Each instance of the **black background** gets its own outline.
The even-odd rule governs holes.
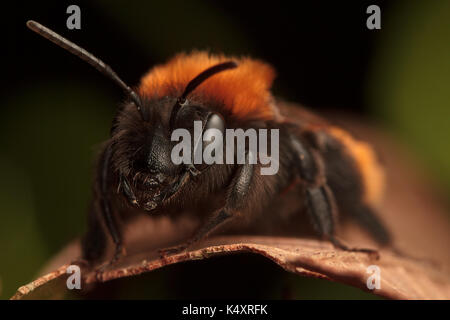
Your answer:
[[[315,108],[337,108],[362,113],[366,112],[366,104],[364,100],[364,83],[379,31],[366,29],[366,7],[371,4],[377,4],[383,12],[383,19],[389,15],[389,4],[385,1],[305,1],[274,2],[238,1],[219,1],[210,3],[230,19],[239,22],[239,30],[251,43],[251,49],[243,48],[236,54],[251,54],[267,61],[276,67],[278,75],[274,89],[284,97]],[[48,43],[26,28],[25,23],[28,19],[33,19],[51,28],[87,49],[112,66],[128,84],[137,85],[141,77],[152,65],[163,62],[146,50],[116,25],[115,21],[102,13],[102,7],[92,2],[73,2],[59,1],[48,5],[38,2],[21,3],[3,10],[3,38],[2,95],[21,87],[32,79],[59,78],[69,77],[84,79],[93,78],[100,91],[104,90],[120,99],[121,91],[94,75],[96,71],[78,61],[52,44]],[[66,30],[67,15],[65,11],[68,5],[78,3],[82,12],[82,30]],[[178,25],[180,29],[179,33],[173,28],[175,40],[183,31],[183,24],[169,16],[165,20],[169,26]],[[230,51],[219,37],[214,45],[206,44],[214,51]],[[172,39],[155,39],[155,46],[163,46]],[[186,51],[195,48],[194,44],[191,48],[179,48]],[[196,34],[191,34],[192,39],[196,39]],[[189,13],[184,15],[189,21]],[[209,25],[204,25],[205,33]]]

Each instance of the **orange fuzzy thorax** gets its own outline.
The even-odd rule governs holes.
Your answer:
[[[266,120],[273,119],[275,112],[272,102],[272,96],[270,90],[275,74],[273,69],[268,65],[260,61],[247,58],[228,57],[221,55],[211,55],[205,52],[196,52],[189,54],[181,54],[177,55],[165,64],[153,67],[142,79],[139,89],[140,95],[151,98],[168,96],[175,93],[181,94],[189,81],[208,68],[222,62],[233,60],[238,63],[238,68],[224,71],[214,75],[202,83],[194,90],[193,94],[220,102],[226,110],[234,116],[240,118],[256,118]]]

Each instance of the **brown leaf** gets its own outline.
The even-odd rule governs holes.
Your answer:
[[[369,291],[366,284],[368,276],[367,267],[371,265],[377,265],[381,271],[381,288],[372,290],[374,294],[393,299],[450,299],[450,279],[447,275],[428,262],[412,260],[395,256],[388,252],[382,250],[380,259],[376,260],[365,254],[336,250],[332,245],[320,241],[289,238],[253,237],[222,237],[209,240],[203,248],[160,259],[155,259],[148,261],[144,259],[139,263],[130,264],[126,261],[122,262],[123,267],[116,267],[104,272],[101,277],[101,282],[136,275],[184,261],[205,259],[213,256],[243,252],[247,252],[259,254],[275,262],[287,271],[306,276],[321,278],[344,283]],[[52,291],[56,294],[53,298],[62,296],[61,290],[68,290],[64,287],[67,276],[65,272],[68,265],[64,265],[56,270],[19,289],[12,299],[52,297],[47,293]],[[96,273],[91,271],[86,275],[85,284],[92,284],[98,281]]]
[[[145,224],[140,219],[127,226],[125,234],[125,243],[129,251],[127,257],[103,273],[101,280],[105,281],[140,274],[183,261],[204,259],[218,255],[227,255],[239,252],[247,252],[264,256],[278,264],[287,271],[306,276],[326,279],[351,285],[369,291],[366,284],[368,276],[367,269],[368,265],[379,265],[381,272],[381,288],[370,292],[391,299],[450,299],[450,249],[450,229],[445,202],[416,164],[411,161],[411,157],[394,142],[392,138],[348,117],[336,117],[336,113],[332,113],[334,120],[360,137],[372,142],[377,148],[386,167],[388,180],[386,198],[379,214],[394,235],[395,245],[407,256],[399,256],[388,249],[381,250],[379,261],[361,253],[345,252],[335,248],[327,242],[307,239],[266,236],[229,236],[215,237],[203,242],[188,252],[161,259],[157,257],[155,250],[181,241],[198,226],[198,222],[180,219],[173,221],[166,217],[147,219]],[[43,270],[46,275],[19,289],[12,299],[36,298],[59,298],[64,295],[67,263],[78,258],[80,254],[79,242],[75,241],[54,258]],[[351,224],[344,224],[339,231],[339,236],[352,246],[365,247],[376,247],[373,241],[359,228]],[[89,270],[83,270],[86,285],[98,283],[97,275]],[[286,105],[282,111],[296,117],[298,110]]]

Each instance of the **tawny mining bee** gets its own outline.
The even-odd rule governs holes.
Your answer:
[[[341,249],[354,251],[373,252],[369,249],[349,248],[335,237],[335,227],[339,212],[344,212],[355,219],[379,244],[390,244],[390,235],[374,213],[383,193],[383,171],[372,148],[366,143],[355,139],[343,129],[335,126],[305,110],[300,110],[301,117],[286,116],[269,90],[275,73],[268,64],[248,58],[236,58],[199,52],[177,55],[165,64],[154,67],[143,77],[139,86],[134,90],[127,86],[108,65],[76,45],[36,22],[30,20],[26,25],[34,31],[84,60],[118,84],[126,93],[126,102],[121,104],[113,121],[110,138],[105,142],[99,159],[95,178],[94,193],[89,216],[89,229],[83,240],[83,258],[91,262],[97,261],[104,256],[107,240],[107,235],[111,236],[116,248],[112,262],[119,258],[123,250],[122,233],[117,222],[128,215],[161,213],[172,215],[187,211],[208,216],[206,220],[192,238],[178,246],[162,250],[164,254],[182,251],[208,235],[215,229],[233,220],[248,224],[255,216],[271,218],[284,215],[283,208],[276,205],[284,191],[298,196],[298,202],[288,209],[292,212],[307,211],[317,233]],[[181,127],[191,133],[194,121],[200,122],[202,130],[214,129],[223,133],[228,129],[277,129],[279,159],[276,175],[262,175],[259,169],[261,165],[248,162],[250,153],[245,145],[245,163],[202,164],[192,163],[173,163],[171,154],[174,144],[170,134]]]

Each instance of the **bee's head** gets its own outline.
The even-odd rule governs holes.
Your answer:
[[[216,129],[224,132],[225,124],[222,116],[212,111],[207,107],[196,101],[189,101],[186,96],[202,82],[212,75],[223,70],[237,66],[230,62],[207,69],[189,83],[184,92],[179,98],[166,97],[157,99],[148,99],[140,97],[131,99],[118,113],[113,123],[111,143],[113,168],[120,177],[120,189],[131,203],[148,211],[153,210],[162,203],[171,199],[185,183],[190,176],[196,176],[208,166],[203,164],[194,164],[193,157],[198,147],[204,149],[206,142],[201,139],[196,138],[194,122],[198,122],[201,128],[200,138],[206,129]],[[174,161],[172,153],[176,143],[171,138],[173,131],[179,129],[189,133],[191,161],[181,163]],[[140,103],[136,109],[136,101]]]
[[[112,158],[112,168],[120,177],[119,192],[123,192],[131,203],[146,210],[152,210],[172,195],[177,183],[180,183],[184,175],[184,166],[174,164],[171,158],[172,143],[170,139],[170,131],[168,127],[168,121],[167,106],[170,111],[170,101],[176,99],[165,99],[161,101],[149,101],[143,100],[142,108],[147,116],[144,121],[132,102],[126,104],[117,115],[113,124],[111,140]]]
[[[212,128],[224,129],[223,119],[219,115],[188,101],[188,95],[207,79],[220,72],[237,67],[236,63],[232,61],[223,62],[206,69],[186,84],[183,91],[177,96],[153,100],[145,99],[125,84],[111,68],[95,56],[53,31],[34,21],[30,20],[26,23],[30,29],[61,47],[76,55],[94,67],[113,81],[126,93],[128,100],[118,112],[112,126],[110,143],[108,147],[111,153],[110,169],[114,170],[119,179],[119,188],[133,205],[138,206],[146,210],[153,210],[164,201],[175,195],[180,188],[191,175],[197,175],[203,169],[191,164],[175,164],[171,157],[173,144],[170,138],[173,130],[177,128],[184,128],[189,129],[194,120],[201,120],[203,129]],[[195,141],[192,148],[201,147]]]

